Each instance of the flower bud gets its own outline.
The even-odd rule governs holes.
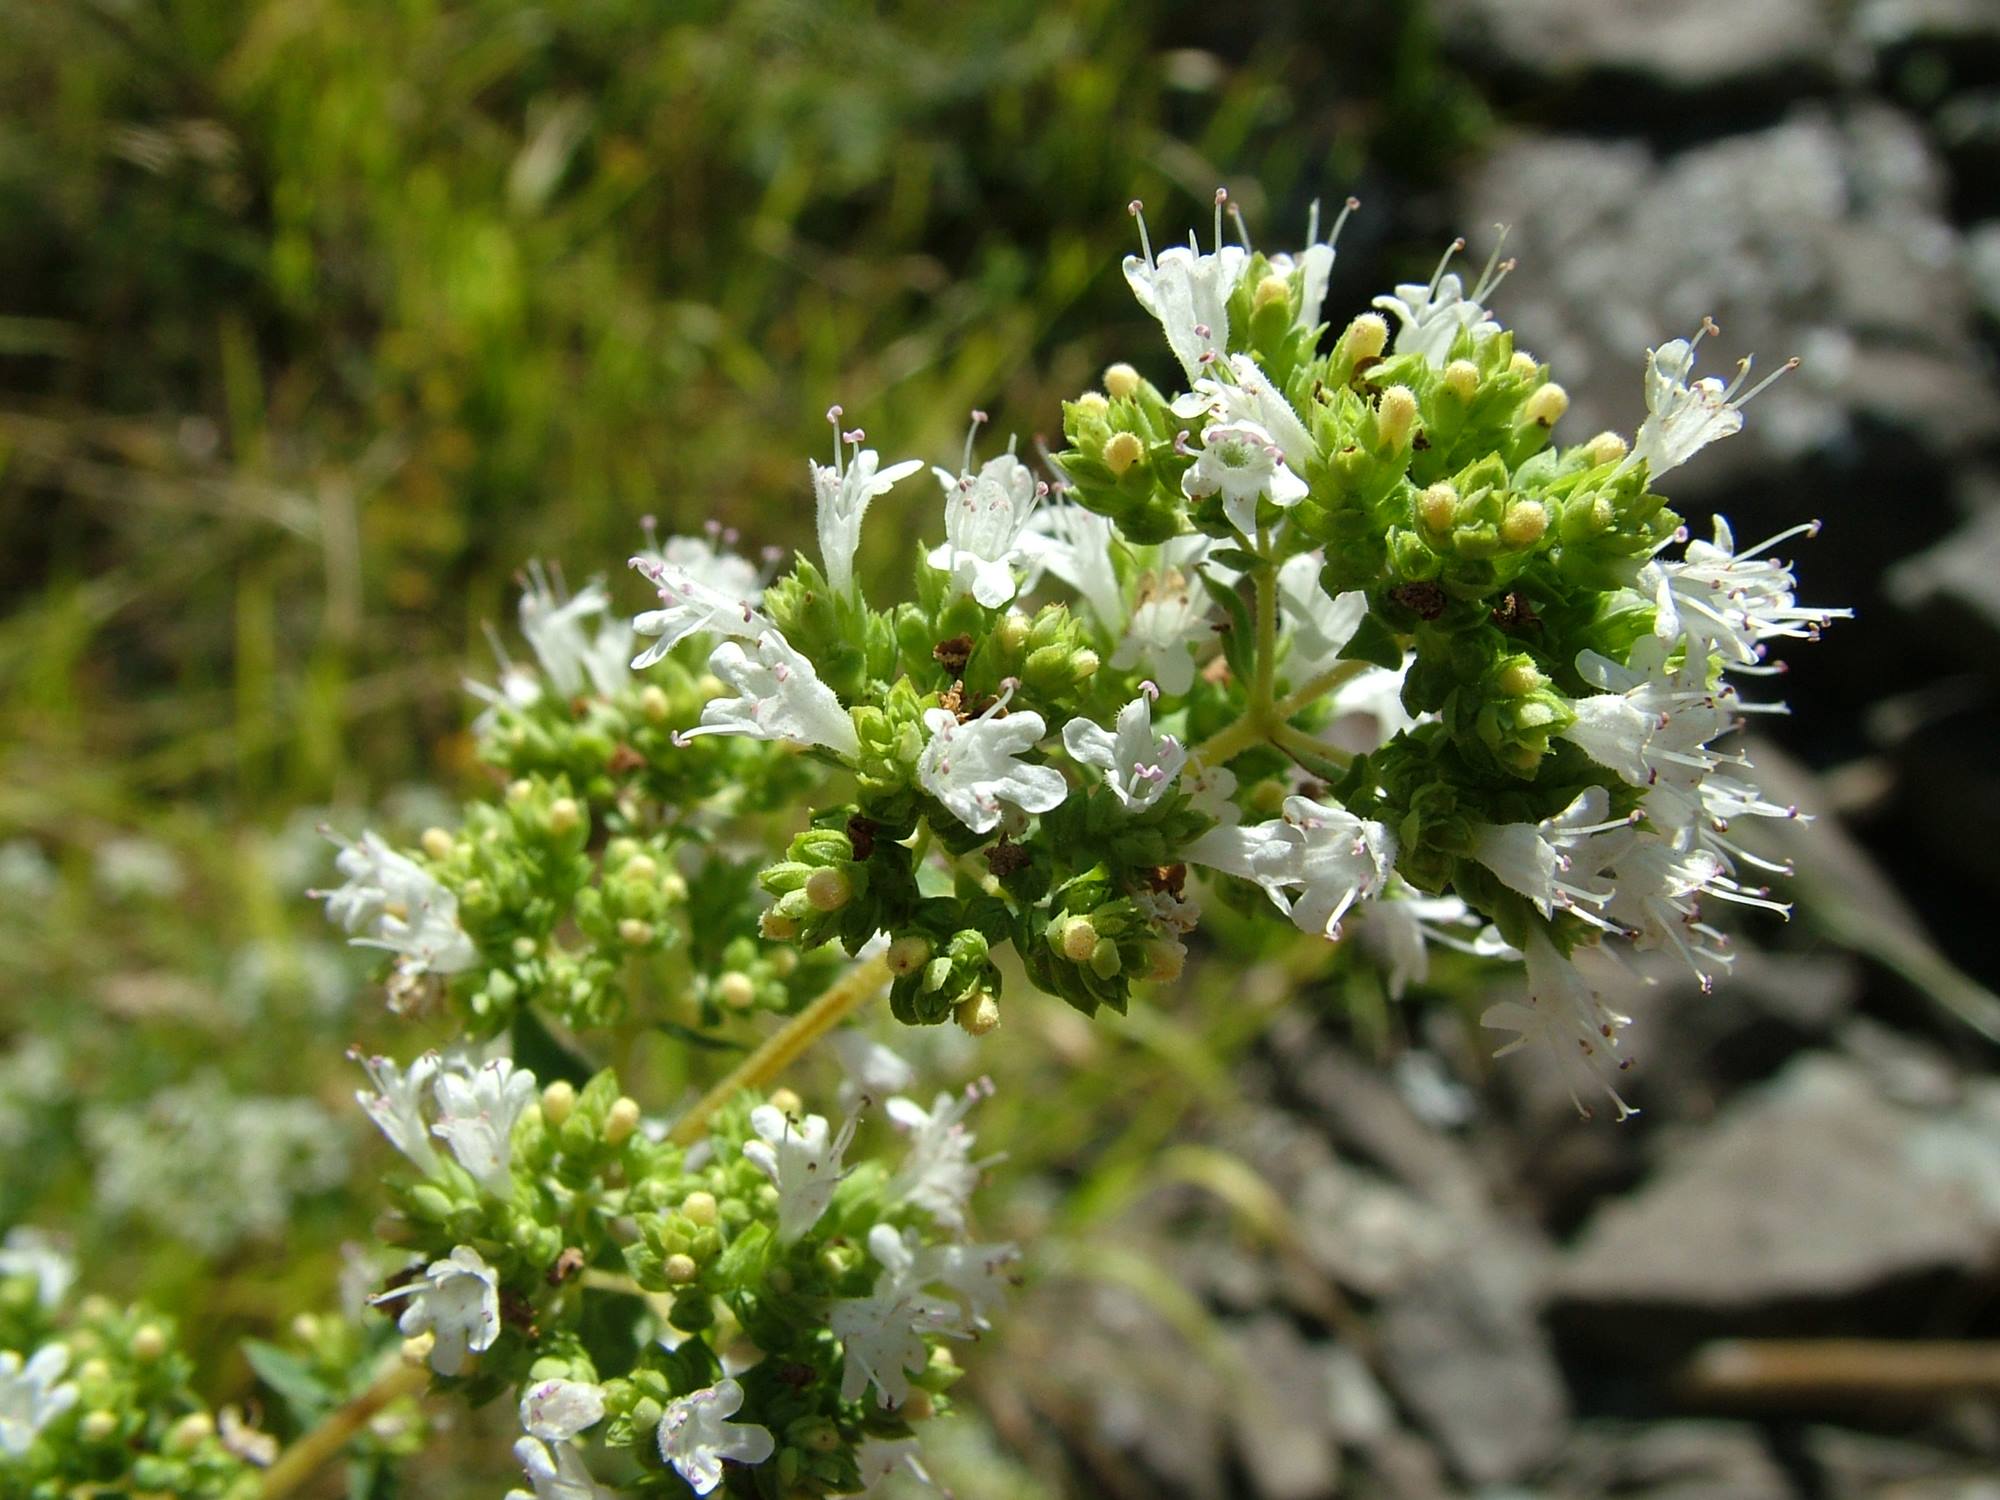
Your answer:
[[[1594,467],[1618,461],[1623,458],[1628,450],[1626,442],[1619,434],[1607,430],[1596,435],[1584,445],[1587,458]]]
[[[1100,420],[1106,417],[1109,411],[1109,402],[1102,393],[1094,391],[1086,391],[1075,399],[1073,404],[1082,410],[1087,417]]]
[[[1569,405],[1569,396],[1562,386],[1552,381],[1538,386],[1529,396],[1523,408],[1524,420],[1550,428],[1566,411]]]
[[[760,934],[767,939],[775,941],[788,941],[797,937],[800,929],[796,920],[772,908],[763,912],[759,925]]]
[[[994,626],[994,636],[998,645],[1010,655],[1017,654],[1027,648],[1032,630],[1032,623],[1025,614],[1017,610],[1009,610]]]
[[[897,1414],[905,1420],[913,1422],[926,1420],[935,1414],[935,1406],[929,1392],[919,1388],[912,1388],[907,1399],[899,1409]]]
[[[1057,931],[1058,945],[1065,958],[1076,964],[1089,961],[1099,940],[1095,927],[1085,916],[1073,916],[1062,923]]]
[[[788,1087],[780,1087],[769,1094],[768,1103],[786,1117],[796,1118],[803,1114],[804,1107],[803,1100],[796,1092]]]
[[[1546,507],[1534,500],[1518,500],[1509,505],[1502,520],[1500,531],[1501,539],[1511,548],[1525,548],[1537,542],[1548,529],[1548,513]]]
[[[1085,648],[1073,654],[1070,659],[1071,670],[1074,677],[1080,681],[1092,676],[1100,669],[1101,659],[1096,650]]]
[[[651,924],[641,919],[628,917],[620,921],[617,928],[620,939],[629,946],[640,947],[650,944],[655,936],[655,929]]]
[[[918,934],[907,934],[891,942],[884,956],[885,963],[891,974],[900,977],[914,972],[930,959],[933,947],[928,939]]]
[[[773,977],[782,980],[789,978],[797,969],[799,958],[797,951],[791,948],[779,948],[771,952],[766,958],[766,966]]]
[[[835,912],[847,905],[853,896],[852,882],[842,870],[830,867],[822,867],[812,872],[805,885],[806,896],[813,909],[823,913]]]
[[[1380,356],[1388,342],[1389,332],[1386,322],[1379,314],[1365,312],[1351,322],[1344,336],[1351,357],[1356,361],[1371,360]]]
[[[718,1221],[719,1205],[712,1194],[704,1190],[693,1191],[682,1201],[680,1212],[692,1222],[701,1226],[712,1226]]]
[[[577,1099],[576,1090],[569,1081],[559,1079],[548,1085],[542,1092],[541,1107],[544,1122],[551,1128],[560,1128],[571,1116]]]
[[[561,837],[575,830],[581,822],[581,811],[576,801],[569,797],[558,797],[551,802],[546,815],[547,830],[553,835]]]
[[[1106,392],[1115,400],[1128,400],[1141,390],[1142,378],[1130,363],[1119,362],[1111,365],[1104,372],[1103,381]]]
[[[1088,963],[1091,970],[1099,979],[1108,980],[1116,976],[1121,970],[1122,960],[1116,943],[1109,938],[1099,938],[1088,957]]]
[[[1115,434],[1105,445],[1103,452],[1103,461],[1107,469],[1115,476],[1121,476],[1144,457],[1145,449],[1137,435],[1128,431],[1122,431]]]
[[[755,1002],[755,985],[748,975],[736,970],[731,970],[723,973],[716,981],[715,990],[716,996],[723,1005],[734,1010],[748,1010]]]
[[[452,836],[445,830],[439,827],[432,827],[425,830],[421,836],[420,843],[425,853],[432,859],[441,861],[449,857],[453,848]]]
[[[648,684],[642,690],[639,701],[642,714],[649,721],[656,724],[665,721],[670,711],[670,702],[665,691],[656,684]]]
[[[77,1381],[86,1387],[100,1385],[111,1378],[112,1373],[110,1364],[102,1357],[95,1357],[84,1361],[77,1371]]]
[[[659,877],[659,867],[656,861],[647,854],[640,853],[632,856],[622,867],[621,873],[624,879],[651,885]]]
[[[1145,977],[1152,982],[1171,983],[1179,979],[1184,971],[1186,955],[1185,945],[1177,941],[1157,940],[1148,945],[1146,952],[1147,966]]]
[[[686,1284],[695,1281],[699,1274],[699,1268],[692,1257],[683,1253],[678,1253],[666,1256],[662,1268],[662,1275],[669,1284]]]
[[[85,1442],[95,1445],[105,1443],[116,1435],[118,1428],[118,1419],[112,1412],[100,1409],[91,1411],[85,1415],[80,1424],[80,1434]]]
[[[1502,692],[1513,697],[1521,697],[1536,691],[1546,685],[1547,680],[1530,662],[1517,660],[1509,663],[1499,674],[1498,685]]]
[[[662,896],[670,903],[684,902],[689,894],[685,879],[677,872],[669,870],[660,878],[659,889]]]
[[[1462,401],[1469,402],[1476,393],[1479,382],[1479,369],[1471,362],[1460,358],[1447,364],[1442,373],[1442,383],[1452,394]]]
[[[616,1099],[607,1113],[603,1134],[604,1141],[613,1147],[620,1146],[632,1136],[640,1123],[641,1111],[639,1104],[627,1095]]]
[[[534,788],[532,782],[524,778],[520,778],[509,783],[505,790],[505,797],[511,803],[523,802],[533,795]]]
[[[981,992],[960,1003],[954,1011],[954,1020],[968,1034],[977,1037],[989,1033],[1001,1022],[998,1003],[990,993]]]
[[[403,1340],[400,1347],[400,1358],[404,1364],[413,1367],[421,1367],[427,1362],[435,1343],[435,1337],[431,1332],[426,1331]]]
[[[213,1435],[215,1430],[213,1419],[205,1412],[192,1412],[183,1417],[169,1430],[164,1445],[167,1451],[182,1454],[190,1452]]]
[[[1528,352],[1516,350],[1512,355],[1509,364],[1509,372],[1518,378],[1524,380],[1534,379],[1539,375],[1540,365]]]
[[[1448,533],[1456,523],[1458,497],[1455,488],[1447,481],[1439,481],[1422,492],[1417,501],[1418,517],[1426,530],[1439,534]]]
[[[1390,449],[1399,449],[1408,444],[1418,411],[1418,405],[1414,394],[1406,387],[1398,385],[1387,388],[1380,397],[1377,409],[1378,433],[1383,446]]]
[[[323,1331],[323,1326],[318,1315],[310,1312],[302,1312],[293,1318],[289,1326],[293,1338],[302,1343],[310,1345],[318,1343]]]
[[[1288,282],[1283,278],[1273,275],[1267,275],[1258,284],[1253,293],[1253,311],[1281,303],[1289,304],[1291,292]]]
[[[532,958],[538,949],[534,938],[524,935],[515,937],[510,946],[515,959],[524,960]]]

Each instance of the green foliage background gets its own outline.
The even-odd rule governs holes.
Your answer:
[[[1345,244],[1332,306],[1369,290],[1484,116],[1436,55],[1423,5],[1358,0],[1231,10],[1166,0],[925,4],[466,0],[50,0],[0,9],[0,847],[0,1041],[9,1098],[0,1122],[0,1225],[33,1219],[75,1233],[95,1287],[182,1305],[218,1396],[248,1384],[234,1341],[329,1300],[339,1240],[365,1237],[375,1203],[342,1047],[359,1037],[408,1052],[365,983],[366,961],[331,944],[299,890],[327,869],[306,808],[420,828],[426,803],[471,787],[461,673],[487,671],[481,625],[511,617],[511,575],[532,556],[618,576],[648,514],[670,532],[721,519],[753,548],[810,534],[805,458],[829,446],[823,410],[836,399],[888,454],[954,455],[969,407],[1032,436],[1113,357],[1158,364],[1157,333],[1130,302],[1116,264],[1134,240],[1125,201],[1145,198],[1156,234],[1207,222],[1213,186],[1228,182],[1263,237],[1295,239],[1311,198],[1369,200]],[[353,1186],[291,1204],[287,1229],[204,1246],[176,1231],[171,1207],[133,1218],[92,1197],[107,1110],[176,1140],[155,1093],[193,1078],[242,1094],[316,1097],[350,1136]],[[1198,1002],[1089,1047],[1121,1049],[1116,1094],[1083,1084],[1060,1107],[988,1124],[1020,1179],[1056,1163],[1079,1175],[1072,1228],[1119,1199],[1185,1110],[1213,1101],[1246,1013]],[[872,565],[900,567],[934,512],[915,485],[872,525]],[[1035,1076],[1075,1035],[1013,1027],[993,1070]],[[188,1216],[241,1191],[225,1160],[179,1187]],[[1130,1112],[1150,1076],[1178,1086]]]

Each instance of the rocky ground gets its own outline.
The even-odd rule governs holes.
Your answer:
[[[1031,1293],[1004,1365],[983,1375],[981,1397],[1010,1436],[1059,1448],[1089,1489],[1115,1496],[1643,1497],[1647,1500],[1960,1500],[2000,1496],[2000,1001],[2000,947],[1991,917],[2000,889],[2000,391],[2000,5],[1991,0],[1457,0],[1441,7],[1452,46],[1510,124],[1462,184],[1452,211],[1464,226],[1508,221],[1521,263],[1498,301],[1528,347],[1555,363],[1576,399],[1571,423],[1632,425],[1639,410],[1638,349],[1715,317],[1718,365],[1748,351],[1806,363],[1758,401],[1746,432],[1674,477],[1691,513],[1726,508],[1747,541],[1807,514],[1826,518],[1826,535],[1797,549],[1811,599],[1855,604],[1859,620],[1801,658],[1786,687],[1800,712],[1758,756],[1781,791],[1823,815],[1789,828],[1802,921],[1753,930],[1733,981],[1711,998],[1671,979],[1635,998],[1639,1120],[1583,1125],[1548,1070],[1507,1068],[1482,1091],[1473,1042],[1445,1018],[1388,1074],[1297,1005],[1259,1047],[1242,1110],[1216,1120],[1204,1147],[1254,1170],[1232,1192],[1226,1171],[1140,1198],[1115,1231],[1196,1294],[1183,1303],[1139,1278],[1049,1279]]]

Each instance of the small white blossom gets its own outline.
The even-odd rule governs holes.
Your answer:
[[[528,1434],[549,1443],[566,1443],[602,1419],[605,1413],[604,1392],[598,1385],[561,1379],[546,1379],[530,1385],[524,1392],[519,1405],[520,1423]]]
[[[884,1106],[891,1121],[910,1138],[907,1153],[885,1190],[886,1201],[914,1205],[951,1230],[964,1231],[965,1209],[987,1163],[970,1159],[976,1136],[963,1123],[971,1108],[994,1091],[990,1080],[982,1078],[957,1096],[940,1092],[928,1112],[910,1098],[893,1097]]]
[[[1330,596],[1320,584],[1323,556],[1318,551],[1294,555],[1279,567],[1277,580],[1280,617],[1290,644],[1284,664],[1285,675],[1295,684],[1303,684],[1333,668],[1367,612],[1367,595],[1359,590]]]
[[[844,1075],[840,1090],[843,1108],[853,1109],[865,1100],[882,1099],[907,1089],[916,1078],[916,1070],[891,1048],[870,1038],[861,1029],[845,1028],[834,1032],[828,1039]]]
[[[1138,670],[1157,683],[1164,694],[1176,697],[1189,691],[1194,681],[1195,665],[1191,650],[1214,640],[1215,630],[1205,594],[1197,582],[1176,568],[1169,567],[1142,577],[1127,629],[1111,661],[1117,670]]]
[[[1452,349],[1462,331],[1478,342],[1499,332],[1501,326],[1489,316],[1484,304],[1512,267],[1512,263],[1498,261],[1498,248],[1468,295],[1458,275],[1445,270],[1454,254],[1464,246],[1461,239],[1450,245],[1428,284],[1400,284],[1392,295],[1376,296],[1372,305],[1395,316],[1399,324],[1391,352],[1397,355],[1420,353],[1432,367],[1441,367],[1450,361]]]
[[[1233,826],[1240,822],[1241,810],[1233,800],[1237,787],[1237,777],[1224,765],[1208,766],[1198,759],[1192,759],[1185,768],[1182,778],[1182,786],[1193,809],[1224,826]]]
[[[776,1449],[771,1431],[759,1424],[727,1421],[743,1407],[744,1391],[734,1378],[726,1378],[715,1385],[669,1402],[657,1428],[659,1452],[681,1475],[697,1495],[708,1495],[722,1484],[724,1460],[753,1465],[767,1461]]]
[[[1545,919],[1564,909],[1600,926],[1614,926],[1594,913],[1614,894],[1603,868],[1613,852],[1601,836],[1630,827],[1627,819],[1608,819],[1608,796],[1602,787],[1589,787],[1560,813],[1537,824],[1482,825],[1473,830],[1471,856],[1492,871],[1506,887],[1528,898]]]
[[[17,1351],[0,1351],[0,1454],[20,1458],[49,1423],[75,1405],[79,1393],[74,1383],[59,1383],[69,1364],[69,1351],[63,1344],[51,1343],[40,1348],[25,1364]]]
[[[1122,265],[1127,282],[1139,304],[1161,324],[1169,345],[1191,383],[1203,376],[1209,363],[1227,347],[1229,331],[1227,304],[1248,263],[1249,253],[1243,246],[1221,244],[1221,209],[1227,195],[1218,192],[1214,250],[1204,255],[1192,233],[1187,247],[1170,247],[1154,257],[1138,200],[1129,206],[1138,224],[1143,254],[1127,256]]]
[[[926,1335],[963,1338],[986,1326],[985,1310],[1001,1296],[1005,1270],[1019,1255],[1012,1245],[951,1244],[919,1247],[914,1232],[900,1233],[890,1225],[877,1224],[868,1236],[869,1249],[882,1268],[870,1297],[836,1300],[829,1312],[829,1325],[845,1349],[841,1394],[843,1400],[857,1400],[872,1382],[884,1407],[900,1407],[909,1396],[908,1374],[922,1371],[927,1363]],[[950,1289],[956,1297],[941,1297],[929,1289],[940,1284]]]
[[[921,1445],[915,1437],[894,1440],[866,1435],[856,1448],[856,1461],[863,1487],[857,1494],[864,1496],[873,1495],[900,1471],[923,1485],[935,1487],[935,1482],[921,1461]]]
[[[1263,498],[1284,509],[1295,505],[1308,494],[1307,486],[1284,461],[1283,452],[1270,432],[1262,426],[1248,421],[1231,423],[1211,422],[1202,432],[1202,448],[1181,481],[1184,493],[1192,500],[1220,494],[1225,517],[1247,538],[1257,537],[1256,505]]]
[[[816,745],[850,759],[859,753],[859,740],[850,717],[836,693],[820,679],[811,661],[798,651],[774,628],[766,628],[757,638],[754,658],[735,641],[723,641],[711,655],[708,669],[736,692],[735,698],[714,698],[704,705],[701,724],[683,734],[682,739],[708,734],[735,735]]]
[[[1193,390],[1175,399],[1170,409],[1185,421],[1203,418],[1224,425],[1251,425],[1267,433],[1291,471],[1302,471],[1317,454],[1317,447],[1289,400],[1275,386],[1251,354],[1239,353],[1212,362],[1211,373],[1196,381]]]
[[[1798,360],[1791,360],[1745,392],[1753,360],[1740,360],[1735,378],[1727,385],[1712,376],[1690,382],[1696,350],[1702,338],[1718,329],[1707,319],[1692,340],[1677,338],[1649,352],[1644,391],[1649,414],[1636,433],[1633,446],[1620,468],[1646,463],[1648,482],[1681,465],[1708,444],[1739,432],[1743,424],[1741,407],[1789,369],[1796,367]]]
[[[1141,685],[1147,689],[1118,712],[1115,733],[1081,717],[1071,719],[1062,730],[1065,749],[1075,761],[1102,770],[1107,785],[1122,805],[1136,813],[1154,805],[1173,785],[1186,759],[1186,751],[1173,735],[1153,733],[1151,710],[1151,683]]]
[[[999,608],[1014,599],[1018,586],[1016,568],[1029,562],[1038,547],[1037,539],[1027,535],[1027,528],[1048,488],[1015,456],[1011,442],[1009,451],[986,462],[975,475],[971,470],[972,442],[983,415],[975,413],[973,433],[968,434],[964,467],[956,476],[938,467],[933,470],[945,493],[945,542],[928,553],[929,566],[949,574],[955,587],[988,608]]]
[[[830,1203],[842,1172],[842,1157],[853,1136],[856,1123],[851,1117],[836,1135],[830,1135],[828,1120],[818,1114],[796,1122],[768,1103],[753,1110],[749,1122],[760,1139],[746,1142],[741,1154],[762,1170],[779,1192],[779,1242],[793,1244],[817,1222]]]
[[[879,458],[875,450],[859,448],[865,436],[859,429],[843,434],[839,428],[840,408],[835,406],[827,413],[835,429],[834,464],[830,467],[808,463],[815,497],[818,541],[828,586],[839,596],[853,591],[853,561],[858,548],[863,519],[871,501],[923,466],[919,460],[907,460],[878,471]],[[843,441],[854,449],[851,458],[842,454]]]
[[[566,599],[559,574],[552,578],[539,562],[531,562],[519,606],[519,625],[544,673],[559,694],[567,698],[582,694],[587,687],[601,696],[611,696],[628,682],[632,631],[626,622],[609,618],[610,600],[603,583],[595,581]],[[585,621],[598,620],[597,629],[586,631]]]
[[[1000,825],[1003,802],[1027,814],[1046,813],[1063,803],[1069,787],[1061,772],[1052,767],[1023,763],[1018,757],[1034,748],[1047,733],[1042,716],[1031,711],[1000,716],[1009,694],[975,718],[961,723],[949,709],[928,709],[922,717],[930,736],[916,766],[919,784],[967,827],[977,833],[989,833]]]
[[[58,1306],[76,1279],[77,1269],[74,1257],[53,1237],[31,1226],[21,1225],[9,1230],[0,1245],[0,1278],[31,1277],[35,1280],[38,1304],[46,1310]]]
[[[1299,831],[1301,851],[1296,877],[1300,891],[1289,915],[1302,931],[1332,939],[1338,935],[1340,920],[1351,904],[1378,891],[1394,866],[1395,840],[1384,825],[1359,818],[1340,807],[1323,804],[1295,795],[1283,803],[1285,821]]]
[[[1678,850],[1668,841],[1648,831],[1634,829],[1615,841],[1623,843],[1609,867],[1610,898],[1603,911],[1640,950],[1671,949],[1690,967],[1705,992],[1713,988],[1714,971],[1732,963],[1724,934],[1700,920],[1699,897],[1712,893],[1728,899],[1727,888],[1733,887],[1718,856],[1702,848]]]
[[[639,554],[631,558],[629,563],[657,587],[661,608],[640,613],[631,623],[635,633],[659,638],[631,662],[633,670],[642,670],[660,660],[675,646],[692,635],[705,634],[753,641],[775,628],[771,621],[755,609],[751,593],[739,591],[741,580],[725,574],[722,583],[706,580],[688,567],[660,555]]]
[[[1796,583],[1789,563],[1760,555],[1796,535],[1817,535],[1818,522],[1797,526],[1739,553],[1726,520],[1715,516],[1713,542],[1689,541],[1683,559],[1653,561],[1641,572],[1640,587],[1651,594],[1656,610],[1655,635],[1669,643],[1683,638],[1720,652],[1725,669],[1760,670],[1770,640],[1778,639],[1813,640],[1832,620],[1852,617],[1852,610],[1798,606],[1795,596]]]
[[[513,1194],[510,1141],[516,1122],[537,1096],[535,1076],[505,1059],[495,1059],[475,1069],[445,1069],[435,1078],[434,1093],[439,1118],[430,1130],[446,1141],[461,1166],[487,1191],[503,1199]]]
[[[366,1055],[351,1049],[349,1056],[363,1065],[376,1091],[357,1090],[355,1098],[393,1146],[426,1176],[435,1175],[441,1167],[423,1111],[424,1100],[441,1068],[437,1052],[421,1054],[403,1071],[388,1057]]]
[[[280,1452],[280,1445],[276,1436],[260,1430],[246,1419],[241,1408],[231,1403],[222,1407],[216,1413],[217,1436],[224,1449],[254,1466],[267,1468],[275,1462]]]
[[[1632,1064],[1617,1056],[1617,1036],[1630,1019],[1608,1007],[1597,988],[1572,961],[1558,952],[1542,929],[1531,930],[1525,950],[1528,993],[1525,1001],[1506,1001],[1491,1006],[1481,1016],[1483,1026],[1516,1034],[1515,1040],[1496,1050],[1495,1056],[1503,1056],[1539,1040],[1553,1051],[1566,1078],[1578,1064],[1611,1096],[1621,1120],[1635,1113],[1616,1092],[1618,1075]],[[1587,1119],[1591,1114],[1571,1083],[1571,1100]]]
[[[1316,199],[1310,206],[1306,247],[1296,256],[1285,252],[1267,256],[1273,274],[1288,278],[1296,274],[1300,279],[1301,303],[1293,326],[1308,331],[1318,326],[1336,255],[1337,240],[1350,214],[1360,206],[1357,199],[1350,197],[1345,202],[1325,240],[1318,239],[1320,204]]]
[[[1401,999],[1412,984],[1421,984],[1429,977],[1429,947],[1440,946],[1480,957],[1500,957],[1511,952],[1494,928],[1481,926],[1480,919],[1456,896],[1426,897],[1406,889],[1368,903],[1358,935],[1363,946],[1382,966],[1390,998]]]
[[[328,832],[328,838],[340,849],[335,866],[346,882],[335,890],[310,893],[325,902],[327,917],[348,932],[354,945],[386,949],[398,955],[397,971],[410,978],[426,973],[450,974],[472,967],[478,960],[477,949],[459,924],[456,896],[438,880],[370,830],[355,843]]]
[[[498,1276],[473,1246],[459,1245],[447,1257],[432,1262],[422,1276],[370,1299],[377,1306],[406,1296],[412,1299],[399,1320],[398,1328],[406,1337],[431,1332],[434,1340],[430,1355],[431,1366],[439,1375],[456,1376],[465,1369],[470,1356],[490,1348],[500,1332]]]
[[[517,1488],[509,1491],[506,1500],[619,1500],[618,1492],[597,1483],[588,1471],[581,1455],[571,1444],[559,1442],[548,1446],[533,1437],[523,1437],[516,1442],[513,1451],[532,1485],[532,1493]]]
[[[1124,628],[1128,612],[1114,560],[1115,535],[1109,520],[1076,504],[1052,504],[1039,507],[1023,540],[1039,564],[1077,592],[1105,632],[1115,638]]]

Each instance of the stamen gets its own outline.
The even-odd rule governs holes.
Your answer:
[[[835,404],[827,408],[826,417],[833,429],[835,437],[834,460],[834,469],[837,477],[841,476],[844,471],[841,443],[841,430],[840,423],[843,412],[841,405]]]
[[[1503,263],[1499,258],[1510,228],[1504,224],[1496,224],[1497,239],[1489,258],[1478,279],[1471,295],[1471,300],[1483,303],[1488,296],[1514,267],[1515,261],[1509,260]]]
[[[1146,222],[1143,216],[1143,202],[1139,199],[1135,198],[1128,203],[1128,212],[1135,218],[1141,243],[1143,256],[1148,267],[1152,268],[1156,265],[1150,242]]]
[[[1703,338],[1712,335],[1719,335],[1721,330],[1718,324],[1709,315],[1704,315],[1701,321],[1701,325],[1689,342],[1691,351],[1699,345]]]
[[[1326,242],[1330,249],[1336,245],[1344,226],[1351,214],[1361,206],[1360,199],[1351,195],[1345,199],[1342,209],[1327,236]]]
[[[1427,292],[1430,297],[1434,297],[1452,257],[1465,248],[1466,242],[1461,236],[1450,242],[1428,284]]]
[[[1221,247],[1224,208],[1229,202],[1229,196],[1226,187],[1217,187],[1214,199],[1214,217],[1213,248],[1218,251]]]
[[[1229,205],[1229,213],[1238,233],[1239,241],[1246,253],[1254,253],[1246,222],[1240,208],[1232,201]]]
[[[964,449],[964,455],[962,463],[962,473],[969,474],[971,470],[974,446],[978,430],[988,419],[988,415],[983,411],[975,409],[970,413],[970,423]]]

